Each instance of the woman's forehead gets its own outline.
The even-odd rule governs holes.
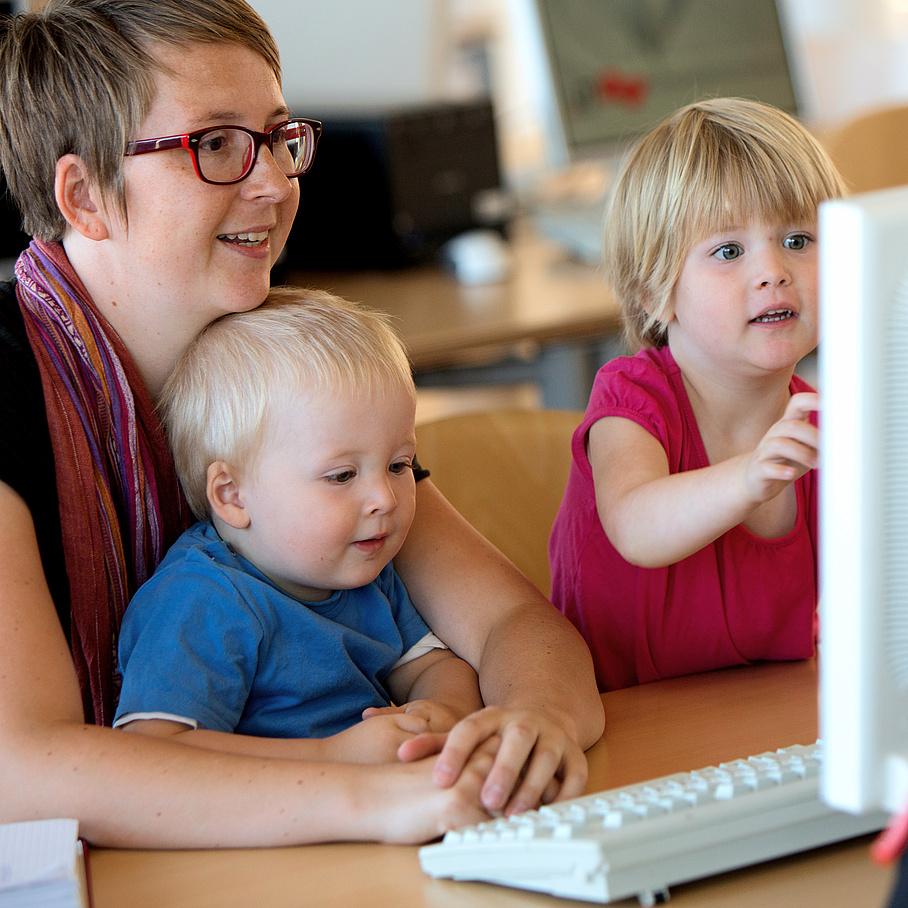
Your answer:
[[[243,45],[215,43],[197,43],[181,47],[158,45],[153,48],[154,56],[161,66],[154,74],[155,92],[143,124],[142,132],[158,130],[155,134],[187,131],[221,123],[244,125],[259,129],[285,114],[287,110],[277,78],[266,59]]]

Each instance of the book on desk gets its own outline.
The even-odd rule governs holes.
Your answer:
[[[46,908],[90,908],[91,902],[87,863],[87,849],[78,836],[78,821],[73,819],[52,819],[5,824],[0,825],[0,908],[26,908],[31,905]]]

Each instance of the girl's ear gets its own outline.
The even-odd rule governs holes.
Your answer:
[[[58,207],[69,225],[80,234],[89,240],[104,240],[110,236],[110,227],[106,210],[102,204],[95,187],[90,183],[85,165],[81,158],[74,154],[66,154],[58,160],[55,172],[55,195]]]
[[[209,466],[207,473],[207,482],[206,487],[207,497],[213,513],[227,525],[236,529],[243,529],[249,526],[250,520],[244,504],[239,483],[233,468],[223,461],[216,461]]]
[[[674,319],[673,311],[674,299],[674,294],[668,302],[668,303],[663,309],[658,320],[661,325],[665,326]],[[653,315],[654,306],[652,298],[648,295],[643,295],[641,302],[641,306],[648,319]]]

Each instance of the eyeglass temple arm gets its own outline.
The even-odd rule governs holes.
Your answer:
[[[189,135],[180,135],[159,138],[133,141],[127,144],[125,155],[136,155],[175,148],[189,148]]]

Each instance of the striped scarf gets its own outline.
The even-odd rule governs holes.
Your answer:
[[[71,594],[71,637],[73,654],[82,692],[86,721],[110,725],[118,697],[117,642],[120,620],[131,595],[152,572],[171,543],[191,521],[175,473],[167,444],[141,377],[121,339],[95,307],[60,245],[34,240],[16,262],[17,294],[29,340],[40,370],[55,463],[65,559]]]

